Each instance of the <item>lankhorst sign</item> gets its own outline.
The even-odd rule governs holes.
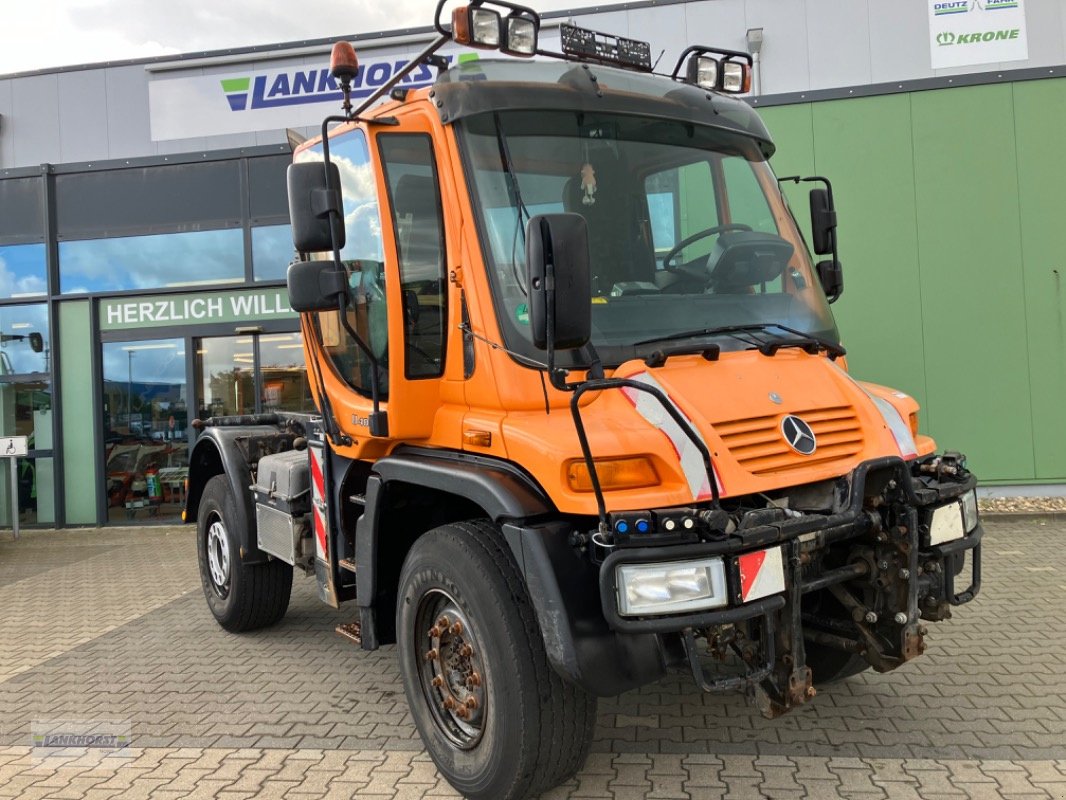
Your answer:
[[[332,112],[340,113],[341,94],[328,69],[328,55],[324,55],[320,63],[278,65],[250,64],[243,69],[205,74],[205,68],[195,72],[161,73],[152,76],[149,85],[149,100],[152,140],[159,141],[320,125],[323,117]],[[368,97],[403,68],[414,54],[407,49],[375,50],[362,58],[353,85],[352,95],[355,101]],[[436,78],[436,68],[419,64],[399,85],[408,89],[429,86]],[[478,58],[477,54],[446,49],[442,54],[449,64]]]
[[[927,0],[929,9],[931,66],[935,69],[966,66],[1028,59],[1024,5],[1027,0]]]

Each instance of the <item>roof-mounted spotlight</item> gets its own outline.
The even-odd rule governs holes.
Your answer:
[[[749,53],[699,46],[688,47],[681,55],[671,77],[677,79],[684,65],[685,71],[684,81],[709,91],[718,91],[736,94],[743,94],[751,91],[753,58]]]
[[[491,3],[509,10],[509,14],[504,16],[497,10],[485,7],[480,3],[455,8],[452,13],[451,37],[457,43],[481,49],[498,49],[507,54],[526,57],[536,54],[540,20],[538,15],[530,9],[504,2]]]

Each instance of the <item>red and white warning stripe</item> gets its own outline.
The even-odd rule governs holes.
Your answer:
[[[778,546],[742,555],[737,558],[741,583],[741,602],[745,603],[782,592],[785,588],[782,548]]]
[[[327,525],[324,515],[325,503],[324,476],[321,464],[321,448],[312,445],[307,448],[310,455],[310,466],[312,482],[312,510],[316,547],[316,558],[323,561],[328,561],[327,554]]]
[[[711,486],[700,450],[658,400],[649,393],[625,387],[621,391],[642,417],[654,427],[658,429],[668,438],[679,460],[682,471],[695,501],[712,499]],[[657,389],[673,403],[672,399],[658,381],[647,372],[640,372],[628,378]],[[699,430],[674,402],[676,409],[706,445]],[[721,492],[723,488],[720,477],[714,469],[714,479]]]

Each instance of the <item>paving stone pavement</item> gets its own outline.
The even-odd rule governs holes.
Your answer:
[[[310,579],[297,578],[287,618],[270,630],[244,635],[225,634],[210,618],[200,591],[192,529],[156,528],[26,533],[18,543],[0,532],[0,798],[394,798],[457,797],[424,753],[408,713],[392,647],[366,654],[332,633],[350,615],[319,605]],[[778,720],[766,721],[741,697],[702,695],[684,674],[601,703],[593,754],[579,776],[547,798],[856,798],[1066,798],[1066,520],[986,521],[984,588],[978,600],[931,630],[927,655],[886,676],[868,673],[822,689],[813,703]],[[54,720],[97,720],[125,726],[132,744],[123,757],[35,755],[30,730]]]

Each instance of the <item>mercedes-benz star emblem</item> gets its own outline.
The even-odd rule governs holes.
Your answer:
[[[810,455],[815,452],[817,445],[815,436],[809,424],[797,416],[790,415],[783,418],[781,425],[782,436],[792,449],[803,455]]]

